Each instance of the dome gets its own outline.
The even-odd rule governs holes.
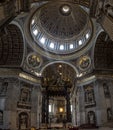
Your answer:
[[[33,13],[30,23],[30,27],[31,35],[32,37],[39,46],[43,49],[48,51],[52,53],[59,54],[68,54],[79,50],[84,46],[85,46],[88,41],[89,41],[92,31],[92,27],[91,22],[87,14],[84,10],[83,8],[76,4],[68,2],[51,2],[46,4],[45,4],[39,8]]]

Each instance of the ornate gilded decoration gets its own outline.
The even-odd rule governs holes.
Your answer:
[[[91,64],[91,60],[89,56],[84,56],[80,58],[78,62],[80,70],[85,70],[89,68]]]
[[[42,62],[40,57],[34,53],[30,53],[27,58],[27,62],[30,67],[35,69],[39,67],[41,63]]]

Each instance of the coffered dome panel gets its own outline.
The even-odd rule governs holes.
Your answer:
[[[13,67],[20,67],[23,59],[24,49],[24,42],[23,37],[21,31],[18,26],[17,26],[13,24],[9,24],[5,29],[5,33],[4,34],[0,39],[0,66]]]
[[[40,22],[41,24],[40,26],[49,34],[55,38],[68,39],[69,39],[75,36],[76,35],[80,34],[83,29],[84,29],[87,24],[88,18],[85,12],[78,6],[74,4],[68,3],[54,3],[56,4],[51,3],[51,4],[48,5],[48,4],[41,8],[40,11],[35,14],[36,15],[38,16],[39,15]]]

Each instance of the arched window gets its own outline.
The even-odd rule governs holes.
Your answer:
[[[0,125],[4,124],[3,123],[3,111],[0,111]]]

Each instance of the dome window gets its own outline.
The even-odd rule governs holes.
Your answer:
[[[64,50],[64,45],[60,45],[60,50]]]
[[[83,43],[82,40],[79,40],[78,44],[79,44],[80,47]]]
[[[45,37],[42,37],[40,40],[41,43],[44,44],[45,44],[45,39],[46,41]]]
[[[72,2],[64,1],[58,2],[48,2],[47,4],[43,4],[38,8],[32,12],[31,13],[29,19],[27,20],[26,21],[25,27],[29,27],[27,28],[26,29],[26,36],[29,36],[28,40],[29,45],[36,51],[40,52],[40,53],[44,52],[43,55],[44,55],[48,57],[50,56],[45,54],[47,53],[49,53],[53,56],[57,54],[60,55],[62,55],[63,59],[65,56],[69,56],[67,54],[74,55],[76,51],[77,54],[78,53],[87,45],[91,43],[87,41],[91,40],[90,39],[92,35],[92,23],[90,18],[87,13],[82,7],[77,4],[73,4]],[[29,38],[31,38],[31,42],[29,39]],[[34,48],[34,44],[36,45]],[[45,52],[45,50],[47,50],[46,53]],[[71,57],[71,56],[68,57],[72,58]],[[29,31],[30,33],[27,32]],[[30,23],[30,27],[29,25]]]
[[[50,43],[50,48],[54,49],[52,48],[54,48],[54,43]]]
[[[73,49],[74,47],[74,45],[72,44],[70,44],[70,49]]]
[[[90,38],[89,37],[89,33],[86,34],[86,39]]]
[[[34,31],[33,29],[33,34],[36,36],[38,34],[38,30],[36,28]]]
[[[34,18],[31,23],[33,25],[35,22]]]

